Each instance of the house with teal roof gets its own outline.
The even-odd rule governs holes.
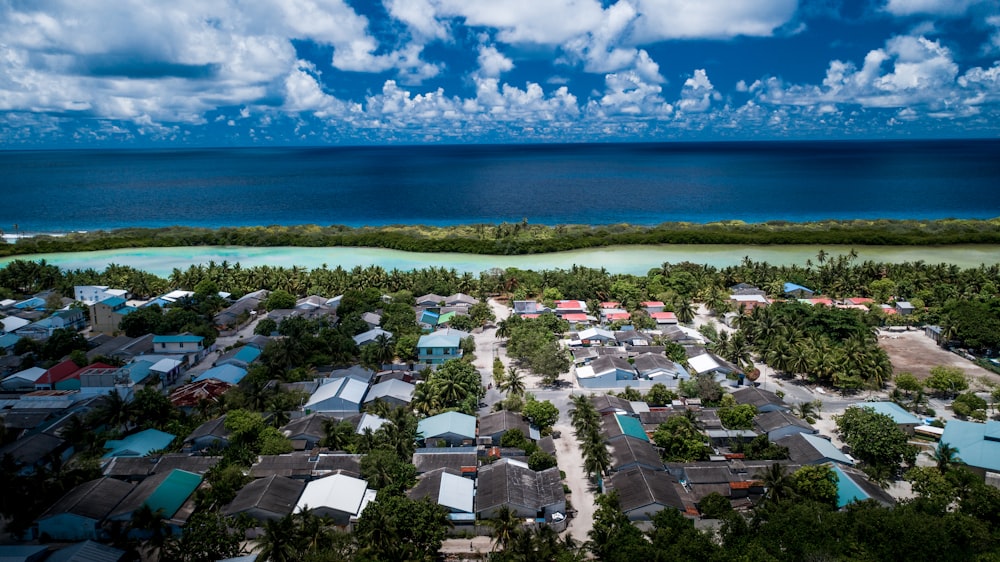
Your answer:
[[[787,282],[783,284],[783,290],[786,295],[797,298],[808,298],[815,294],[813,290],[798,284]]]
[[[204,479],[201,475],[178,469],[174,469],[168,472],[155,473],[142,481],[121,501],[107,518],[112,521],[130,521],[134,513],[144,505],[154,512],[160,512],[175,530],[182,526],[193,509],[182,508]]]
[[[650,441],[639,419],[633,416],[618,414],[604,416],[601,421],[601,433],[605,442],[610,442],[623,437],[631,437],[648,443]]]
[[[878,485],[870,481],[864,473],[859,470],[843,466],[836,463],[830,463],[829,465],[838,479],[837,486],[838,490],[837,507],[843,508],[854,502],[873,500],[887,507],[895,505],[894,498]]]
[[[420,337],[417,344],[418,360],[421,364],[439,365],[448,360],[462,357],[461,341],[470,335],[466,332],[452,329],[443,329]]]
[[[945,426],[940,442],[957,449],[958,456],[967,467],[985,478],[989,473],[1000,473],[1000,422],[991,420],[985,423],[980,423],[957,420],[951,420]]]
[[[191,382],[198,382],[210,379],[214,379],[235,385],[239,383],[246,375],[248,371],[245,369],[232,364],[224,364],[208,369],[198,376]]]
[[[215,361],[215,365],[217,366],[230,364],[241,368],[246,369],[261,355],[262,350],[256,347],[244,345],[236,349],[231,350],[222,355],[219,359]]]
[[[862,402],[854,406],[872,409],[877,413],[885,415],[893,419],[899,428],[912,435],[916,427],[925,423],[922,419],[907,411],[894,402]]]
[[[442,441],[451,446],[457,446],[476,439],[476,417],[452,411],[429,417],[418,422],[418,434],[427,444],[434,444]]]
[[[148,429],[118,440],[109,440],[105,442],[104,449],[111,449],[102,458],[125,457],[144,457],[155,451],[166,449],[177,436],[154,429]]]

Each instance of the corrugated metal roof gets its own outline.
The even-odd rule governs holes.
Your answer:
[[[451,433],[472,439],[476,437],[476,418],[468,415],[457,412],[448,412],[422,419],[418,423],[418,433],[424,438],[431,438]]]
[[[296,504],[295,512],[299,512],[305,509],[328,508],[348,514],[356,515],[360,513],[368,486],[365,480],[355,478],[342,474],[335,474],[308,483]]]
[[[154,512],[161,509],[167,518],[172,517],[200,484],[203,476],[182,470],[176,469],[169,473],[163,481],[144,502]]]
[[[616,414],[615,417],[623,434],[648,442],[649,439],[638,418],[620,414]]]

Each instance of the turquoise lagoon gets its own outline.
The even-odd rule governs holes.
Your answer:
[[[643,274],[665,262],[677,263],[687,261],[719,267],[738,265],[745,257],[778,265],[803,265],[822,249],[832,255],[845,254],[853,248],[846,246],[799,246],[664,245],[660,246],[616,246],[555,253],[513,256],[499,256],[455,253],[422,253],[373,248],[337,247],[267,247],[211,246],[123,249],[88,252],[55,253],[17,256],[0,259],[0,266],[15,259],[45,260],[64,269],[103,269],[110,264],[127,265],[166,277],[176,268],[185,269],[192,265],[226,261],[248,267],[265,265],[286,267],[299,266],[309,268],[330,267],[380,266],[386,269],[409,270],[436,266],[477,274],[488,269],[513,267],[532,270],[567,268],[578,265],[605,269],[612,273]],[[868,246],[856,248],[859,261],[947,263],[966,268],[1000,263],[1000,245],[963,245],[959,246]]]

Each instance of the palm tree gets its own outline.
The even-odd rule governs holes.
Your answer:
[[[437,395],[431,384],[423,382],[416,385],[410,405],[413,410],[424,415],[431,415],[440,405]]]
[[[820,418],[819,410],[822,405],[821,401],[815,400],[817,401],[801,402],[792,406],[792,413],[810,424],[815,423],[816,419]]]
[[[137,531],[148,537],[142,541],[142,547],[146,554],[144,559],[159,560],[160,556],[172,533],[164,515],[163,509],[152,510],[149,505],[144,503],[133,514],[129,525],[130,529]]]
[[[113,390],[108,392],[98,406],[93,410],[92,415],[94,420],[106,423],[115,430],[127,430],[130,422],[133,416],[132,404],[123,398],[121,394]]]
[[[395,357],[395,344],[390,336],[383,334],[379,334],[375,339],[373,343],[376,347],[377,352],[375,355],[377,360],[380,365],[392,362]]]
[[[323,421],[323,428],[325,436],[323,440],[323,445],[333,450],[344,450],[354,442],[354,430],[353,425],[349,422],[345,423],[334,418],[328,418]]]
[[[791,479],[784,466],[774,462],[771,466],[758,473],[754,476],[761,480],[765,489],[765,493],[762,499],[765,503],[776,502],[792,497]]]
[[[683,324],[690,324],[693,320],[696,314],[695,306],[689,298],[683,297],[676,302],[674,306],[675,310],[675,314],[679,322]]]
[[[937,448],[932,452],[929,455],[936,465],[941,474],[946,473],[951,467],[951,465],[963,462],[958,456],[958,449],[944,442],[939,442]]]
[[[526,389],[523,377],[514,366],[508,367],[507,375],[499,388],[511,395],[519,396],[523,395]]]
[[[264,534],[257,540],[261,549],[258,554],[261,560],[273,562],[293,562],[301,559],[302,555],[299,551],[298,536],[295,521],[291,513],[277,520],[269,520],[264,522]]]
[[[494,530],[494,552],[499,546],[506,550],[518,529],[521,527],[521,521],[516,512],[506,505],[502,505],[495,513],[493,518],[487,521],[488,525]]]

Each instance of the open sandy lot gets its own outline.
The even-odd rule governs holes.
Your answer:
[[[973,388],[984,385],[972,382],[984,379],[1000,385],[1000,376],[982,368],[961,356],[943,349],[921,331],[893,332],[881,331],[879,335],[879,343],[890,357],[895,373],[909,372],[922,380],[930,376],[931,368],[941,365],[958,367],[968,375]]]

